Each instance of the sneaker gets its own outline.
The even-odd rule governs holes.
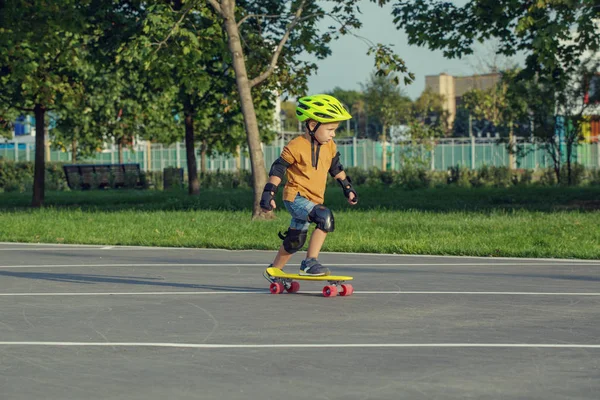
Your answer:
[[[275,282],[275,278],[268,273],[267,270],[268,268],[272,267],[272,263],[263,273],[263,277],[269,281],[270,283],[274,283]]]
[[[325,276],[330,275],[330,270],[320,264],[318,260],[314,258],[309,258],[311,259],[306,259],[302,261],[299,273],[299,275],[310,276]]]

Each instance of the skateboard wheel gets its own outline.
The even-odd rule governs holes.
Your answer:
[[[353,289],[352,285],[348,284],[343,284],[342,283],[341,288],[340,296],[349,296],[353,294]]]
[[[292,282],[288,288],[287,286],[287,292],[290,293],[295,293],[299,291],[300,285],[298,282]]]
[[[277,282],[270,284],[270,292],[273,294],[279,294],[283,292],[284,288],[283,284]]]
[[[323,288],[323,293],[324,297],[332,297],[337,295],[337,287],[334,285],[328,285]]]

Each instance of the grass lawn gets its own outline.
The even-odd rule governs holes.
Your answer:
[[[541,187],[498,189],[487,188],[473,189],[448,188],[408,191],[397,188],[358,188],[360,203],[354,208],[347,204],[338,187],[331,186],[326,195],[326,205],[333,210],[336,220],[336,231],[327,238],[323,251],[453,255],[577,258],[600,260],[600,188],[545,188]],[[47,192],[46,207],[38,210],[30,209],[31,193],[0,193],[0,241],[126,245],[167,246],[237,249],[264,249],[276,251],[281,242],[276,233],[287,229],[289,218],[279,197],[277,217],[269,221],[251,221],[252,192],[248,189],[204,190],[200,196],[192,197],[183,192],[131,191]]]

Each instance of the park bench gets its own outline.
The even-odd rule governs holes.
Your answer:
[[[125,187],[136,188],[141,186],[141,174],[140,165],[136,163],[127,163],[123,164],[72,164],[63,166],[68,185],[71,190],[75,190],[80,189],[84,190],[91,189],[100,189]]]

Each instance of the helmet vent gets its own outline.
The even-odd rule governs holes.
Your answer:
[[[315,112],[314,115],[318,117],[329,119],[333,118],[329,115],[323,114],[324,113]]]

